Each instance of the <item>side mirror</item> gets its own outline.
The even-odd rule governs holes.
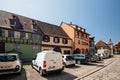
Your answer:
[[[35,60],[37,58],[33,57],[32,60]]]

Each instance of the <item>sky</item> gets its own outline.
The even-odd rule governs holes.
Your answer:
[[[59,26],[61,23],[62,22],[70,23],[71,22],[74,24],[78,25],[81,27],[85,28],[86,30],[90,35],[90,36],[95,37],[95,42],[99,42],[97,41],[102,40],[105,42],[108,42],[110,38],[111,38],[114,44],[120,40],[120,0],[1,0],[0,3],[0,10],[2,10],[10,12],[24,16],[39,20],[45,22],[57,25]]]

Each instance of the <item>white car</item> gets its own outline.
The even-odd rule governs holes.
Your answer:
[[[16,73],[20,73],[22,68],[21,67],[21,60],[19,58],[18,54],[10,53],[4,53],[0,54],[0,74],[7,74]]]
[[[56,71],[59,72],[63,71],[64,68],[63,63],[62,57],[61,53],[53,51],[44,51],[37,53],[38,54],[34,57],[36,58],[33,58],[32,63],[32,67],[36,69],[40,74],[41,75],[43,76],[44,75],[50,72]]]
[[[75,66],[75,61],[73,56],[71,55],[62,55],[63,60],[64,64],[64,66],[72,65]]]

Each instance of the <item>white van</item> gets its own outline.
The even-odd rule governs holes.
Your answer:
[[[20,73],[22,68],[21,60],[19,58],[18,54],[12,53],[7,54],[9,53],[1,53],[0,56],[0,75],[3,74],[7,74],[16,73]]]
[[[33,58],[32,63],[32,67],[36,69],[40,74],[40,75],[44,75],[48,73],[49,72],[57,71],[60,72],[64,69],[62,57],[61,53],[53,51],[44,51],[37,53],[38,54],[34,57],[36,58]]]

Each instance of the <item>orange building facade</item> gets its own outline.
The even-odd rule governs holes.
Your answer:
[[[79,25],[71,24],[73,23],[69,24],[62,22],[61,25],[62,28],[72,40],[72,47],[73,47],[72,51],[75,53],[79,53],[83,54],[89,52],[89,37],[91,35],[86,32],[86,29],[83,28],[78,26]]]

